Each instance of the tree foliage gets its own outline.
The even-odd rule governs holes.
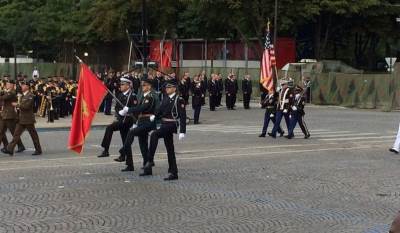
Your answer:
[[[394,19],[400,16],[400,6],[393,0],[279,0],[278,36],[294,37],[298,43],[298,58],[334,58],[347,60],[358,66],[372,66],[377,59],[396,49],[399,38],[399,26]],[[142,0],[0,0],[0,56],[10,56],[14,45],[22,52],[36,48],[41,48],[44,57],[55,58],[60,55],[63,45],[70,44],[99,46],[104,43],[126,40],[126,30],[140,34]],[[244,41],[256,37],[262,40],[268,18],[273,22],[274,12],[274,0],[154,0],[147,1],[149,33],[153,36],[161,38],[167,31],[167,38],[205,38],[209,39],[225,37]]]

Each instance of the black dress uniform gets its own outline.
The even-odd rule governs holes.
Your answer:
[[[200,81],[196,81],[192,82],[192,89],[191,87],[192,95],[192,107],[194,111],[194,124],[199,124],[199,119],[202,105],[203,89],[202,82]]]
[[[151,116],[154,116],[156,108],[156,101],[157,95],[153,92],[147,92],[149,93],[144,93],[144,95],[137,106],[129,108],[128,114],[138,114],[138,118],[137,127],[129,130],[126,140],[125,140],[122,152],[126,155],[126,163],[127,167],[121,171],[133,171],[134,169],[132,154],[132,150],[131,146],[134,141],[134,137],[137,136],[139,140],[139,144],[143,159],[143,166],[147,163],[148,143],[148,133],[156,128],[156,122],[151,120]],[[147,82],[152,85],[151,80],[146,79],[146,83]]]
[[[168,169],[168,176],[163,180],[173,180],[178,179],[178,171],[176,161],[173,138],[173,134],[178,133],[178,126],[180,135],[185,134],[186,132],[186,116],[185,103],[184,99],[180,97],[175,93],[169,96],[165,95],[163,100],[157,113],[157,118],[161,118],[161,124],[160,128],[152,132],[150,138],[150,147],[148,153],[147,159],[149,162],[145,165],[144,170],[141,176],[152,175],[152,164],[154,164],[154,157],[158,144],[159,138],[163,138],[164,142],[167,152],[169,168]],[[166,85],[176,86],[175,82],[171,81]]]
[[[112,137],[114,131],[119,131],[122,139],[122,145],[125,141],[129,130],[136,121],[136,117],[134,115],[126,116],[120,116],[119,111],[123,109],[124,106],[131,107],[135,107],[138,103],[137,97],[133,90],[129,89],[126,93],[120,93],[118,97],[117,97],[119,101],[126,105],[122,106],[117,103],[115,107],[115,114],[116,118],[114,122],[107,126],[105,132],[101,145],[105,149],[99,157],[109,157],[109,149]],[[121,153],[120,157],[115,160],[119,162],[125,161],[124,153]]]
[[[113,96],[109,93],[108,92],[104,99],[104,114],[107,115],[111,115],[112,103]],[[108,89],[112,92],[114,91],[116,84],[114,79],[110,77],[109,77],[105,80],[105,84]]]
[[[208,78],[204,75],[201,75],[201,79],[202,93],[202,106],[206,105],[205,104],[206,95],[208,82],[207,79]]]
[[[237,87],[237,80],[236,80],[232,78],[227,78],[225,81],[226,102],[227,109],[230,110],[234,110],[235,103],[236,101]]]
[[[243,100],[244,108],[247,109],[251,108],[250,107],[249,103],[250,103],[251,96],[252,92],[252,83],[250,79],[245,78],[242,80],[242,84]]]
[[[183,78],[179,83],[178,89],[179,91],[179,95],[185,100],[185,104],[186,106],[189,102],[189,97],[191,85],[191,82],[189,77],[185,78],[187,79]]]
[[[222,99],[224,88],[223,81],[222,79],[218,79],[217,82],[218,90],[217,101],[217,105],[218,107],[222,106]]]
[[[269,123],[272,121],[275,126],[275,119],[277,103],[278,95],[280,95],[276,92],[273,94],[267,95],[264,99],[262,103],[262,107],[266,109],[265,112],[263,124],[262,133],[258,136],[261,137],[265,137],[266,135]],[[277,132],[280,133],[281,136],[283,136],[284,132],[279,125]]]
[[[219,92],[218,88],[218,84],[216,80],[212,79],[209,82],[208,86],[209,98],[210,111],[215,111],[215,109],[218,104],[218,94]]]

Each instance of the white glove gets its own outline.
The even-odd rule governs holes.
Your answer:
[[[297,107],[295,106],[293,106],[292,109],[293,111],[297,111]]]
[[[270,114],[270,118],[273,118],[274,116],[274,114]]]
[[[284,109],[283,112],[284,113],[286,114],[288,111],[287,109]]]
[[[184,133],[180,133],[178,137],[180,141],[181,140],[185,138],[185,134]]]
[[[153,122],[155,119],[155,115],[151,115],[150,117],[150,121]]]
[[[126,113],[128,113],[129,109],[126,105],[123,109]]]
[[[118,112],[120,116],[125,116],[127,113],[123,110],[121,110]]]
[[[137,125],[135,124],[134,123],[130,129],[132,129],[130,130],[137,128]]]

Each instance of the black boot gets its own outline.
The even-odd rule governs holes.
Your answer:
[[[148,176],[152,175],[152,166],[151,162],[147,162],[145,166],[143,168],[143,172],[138,175],[140,176]],[[154,163],[153,164],[154,166]]]
[[[134,167],[133,166],[129,166],[129,164],[126,168],[121,170],[123,172],[134,171]]]
[[[178,175],[176,174],[169,173],[167,177],[163,179],[165,180],[163,181],[167,181],[176,180],[178,179]]]
[[[110,156],[108,151],[104,150],[101,155],[97,156],[100,158],[105,157],[109,157]]]

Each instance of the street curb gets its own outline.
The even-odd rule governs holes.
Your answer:
[[[37,132],[48,132],[65,131],[70,131],[70,128],[72,127],[61,126],[57,126],[59,127],[38,127],[36,128]],[[103,125],[92,125],[91,130],[101,130],[105,129],[107,125],[105,124]]]

